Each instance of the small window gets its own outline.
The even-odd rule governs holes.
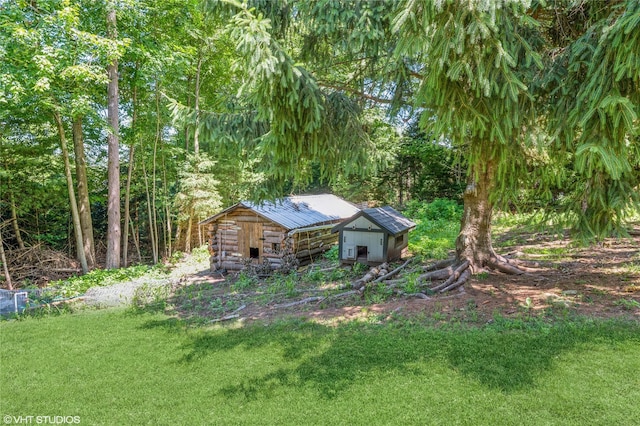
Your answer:
[[[281,246],[280,243],[272,243],[272,249],[273,253],[279,253],[280,251]]]
[[[254,259],[258,259],[259,257],[259,248],[250,247],[250,258]]]
[[[404,242],[404,234],[396,237],[395,238],[395,246],[396,248],[402,246]]]

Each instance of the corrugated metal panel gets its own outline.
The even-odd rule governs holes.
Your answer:
[[[258,214],[280,225],[289,230],[338,221],[351,217],[361,210],[350,203],[334,195],[327,194],[319,195],[291,196],[273,202],[255,203],[248,201],[244,201],[202,221],[201,225],[210,223],[238,206],[243,206],[252,210]]]
[[[288,229],[293,229],[310,226],[323,223],[328,223],[348,218],[359,212],[359,209],[350,203],[336,196],[329,194],[323,194],[319,195],[299,196],[292,196],[281,199],[275,202],[267,202],[260,204],[249,202],[240,203],[272,221],[279,224]]]
[[[366,209],[362,211],[364,214],[372,219],[379,225],[394,235],[405,231],[414,228],[416,224],[388,205],[384,207]]]

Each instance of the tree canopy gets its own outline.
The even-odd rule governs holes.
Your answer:
[[[461,199],[465,207],[454,267],[461,274],[491,268],[520,274],[521,269],[493,251],[490,232],[493,208],[510,206],[544,207],[550,218],[568,224],[586,240],[624,233],[626,219],[639,211],[640,191],[640,0],[609,2],[562,1],[412,0],[373,2],[365,0],[180,1],[136,0],[112,2],[118,37],[107,24],[107,5],[83,0],[0,2],[0,132],[2,202],[3,243],[9,248],[44,242],[78,253],[105,259],[105,237],[114,226],[107,213],[121,210],[123,261],[155,261],[204,241],[197,221],[243,198],[265,199],[307,190],[329,189],[355,200],[402,205],[409,197],[427,201],[439,195]],[[116,127],[120,140],[112,158],[120,161],[121,202],[108,202],[106,141]],[[117,62],[119,105],[107,121],[109,68]],[[94,232],[97,243],[92,249],[87,236]],[[67,138],[75,149],[66,149]]]

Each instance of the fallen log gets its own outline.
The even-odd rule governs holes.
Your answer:
[[[386,263],[380,264],[382,265],[372,267],[363,277],[355,281],[351,286],[355,289],[360,289],[364,287],[367,283],[372,281],[380,276],[380,271],[388,269],[388,264]]]
[[[360,292],[356,290],[351,290],[353,291],[349,291],[333,295],[327,297],[327,300],[333,299],[340,298],[352,295],[360,294]]]
[[[231,313],[225,316],[209,321],[211,323],[213,323],[225,321],[232,319],[238,318],[239,316],[238,312],[246,308],[246,305],[242,305]]]
[[[273,307],[278,308],[286,308],[305,304],[313,302],[318,302],[323,300],[327,297],[321,296],[313,296],[298,301],[284,304],[276,305]]]
[[[384,281],[394,276],[402,270],[407,266],[408,266],[411,261],[411,259],[410,259],[406,261],[402,265],[388,273],[378,278],[373,281],[375,283],[379,282]]]
[[[274,308],[286,308],[305,304],[315,302],[321,302],[344,297],[357,294],[360,294],[360,292],[356,290],[353,290],[345,292],[329,296],[316,296],[308,297],[304,299],[294,302],[279,305],[275,305]]]

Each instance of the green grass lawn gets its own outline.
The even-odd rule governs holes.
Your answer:
[[[162,314],[134,313],[121,310],[102,310],[0,323],[0,416],[80,416],[81,424],[137,425],[222,424],[357,424],[582,425],[631,425],[640,423],[640,323],[573,320],[555,324],[500,320],[481,328],[452,327],[436,328],[402,319],[344,324],[333,327],[293,320],[268,325],[234,326],[214,328],[189,327]]]

